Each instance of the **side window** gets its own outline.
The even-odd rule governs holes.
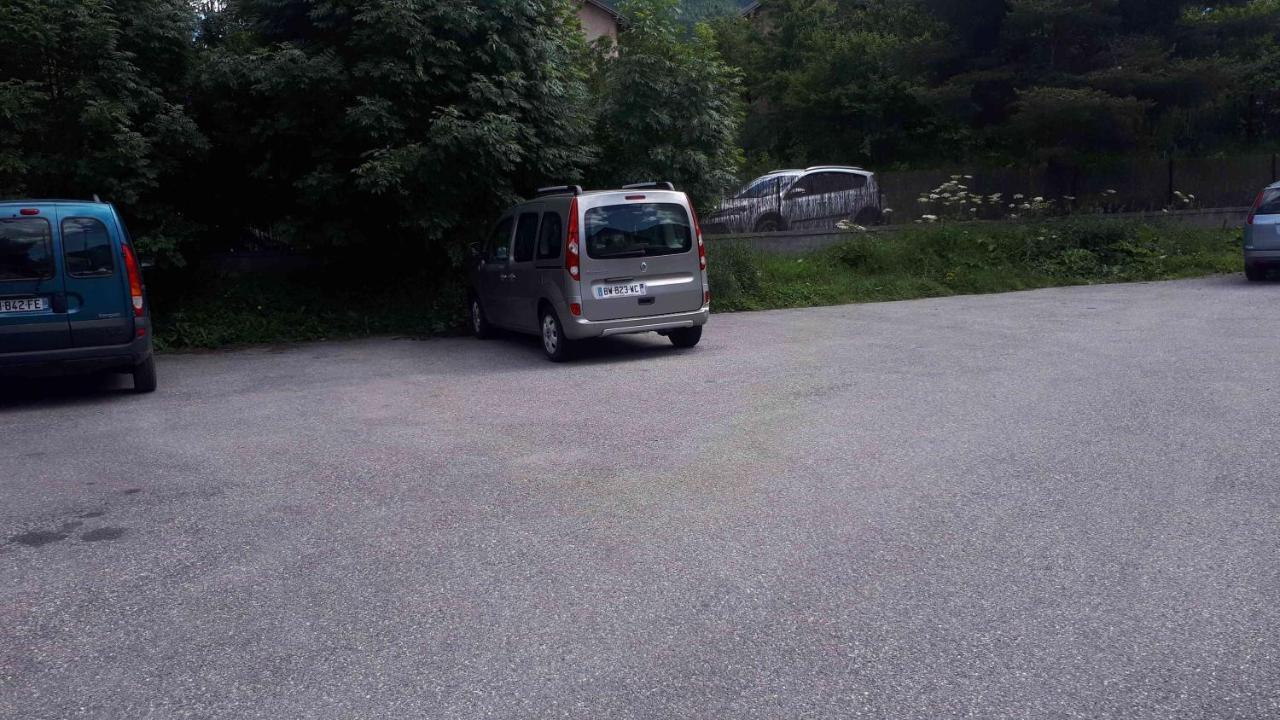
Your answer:
[[[537,255],[537,260],[559,259],[563,242],[563,224],[559,213],[553,211],[544,213],[538,238]]]
[[[525,213],[520,215],[516,229],[514,248],[514,262],[528,262],[533,259],[535,242],[538,226],[538,213]]]
[[[815,173],[804,177],[795,184],[792,189],[801,189],[805,190],[804,197],[810,197],[823,194],[829,192],[830,183],[829,180],[830,173]]]
[[[849,189],[845,180],[848,174],[842,173],[818,173],[812,176],[812,187],[809,191],[808,195],[820,195],[829,194],[840,190]]]
[[[828,176],[827,187],[827,192],[847,192],[866,185],[865,177],[851,173],[833,173]]]
[[[110,235],[105,225],[96,218],[65,218],[61,224],[62,240],[68,275],[75,277],[103,277],[112,276],[114,269],[114,259]]]
[[[506,262],[509,256],[511,232],[513,223],[512,218],[506,218],[500,222],[491,234],[485,246],[485,260],[491,262]]]

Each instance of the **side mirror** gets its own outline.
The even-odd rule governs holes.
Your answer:
[[[148,257],[143,257],[139,259],[139,264],[140,268],[145,270],[154,268],[156,264],[154,258]]]
[[[787,192],[786,197],[788,199],[793,199],[805,196],[807,194],[807,190],[804,188],[795,188]]]

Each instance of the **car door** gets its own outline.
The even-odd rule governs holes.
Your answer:
[[[831,173],[818,172],[806,175],[799,180],[784,194],[783,207],[783,215],[788,229],[808,229],[816,226],[823,210],[822,205],[829,200],[825,195]]]
[[[839,221],[850,217],[857,211],[858,188],[866,188],[866,177],[853,172],[829,171],[816,173],[805,177],[802,181],[807,191],[795,199],[803,218],[801,227],[812,229],[833,229]],[[797,227],[794,223],[790,223],[790,227]]]
[[[477,291],[487,319],[491,324],[509,327],[502,304],[503,300],[503,289],[502,284],[505,280],[509,261],[513,221],[510,216],[502,218],[492,231],[484,246],[477,274]]]
[[[59,233],[64,271],[64,281],[72,347],[89,347],[125,344],[132,339],[133,319],[121,249],[120,232],[111,214],[102,206],[73,206],[60,207],[58,217]]]
[[[538,327],[537,308],[539,280],[534,264],[534,259],[541,205],[526,207],[517,217],[512,247],[512,252],[505,278],[501,284],[505,314],[514,329],[536,331]]]
[[[7,207],[0,211],[0,353],[63,349],[70,346],[71,340],[61,269],[54,236],[56,216],[52,206]]]

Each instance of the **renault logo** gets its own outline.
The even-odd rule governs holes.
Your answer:
[[[641,272],[647,272],[647,263],[643,261],[640,265],[640,268]]]

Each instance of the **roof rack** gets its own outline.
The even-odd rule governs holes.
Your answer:
[[[558,185],[539,188],[535,191],[535,196],[540,196],[554,194],[571,194],[575,196],[580,195],[583,191],[582,187],[578,185]]]
[[[673,183],[666,181],[651,181],[628,184],[623,185],[621,189],[653,189],[673,191],[675,190]]]
[[[845,170],[856,170],[860,171],[865,170],[861,167],[848,165],[816,165],[805,168],[805,172],[822,169]]]

